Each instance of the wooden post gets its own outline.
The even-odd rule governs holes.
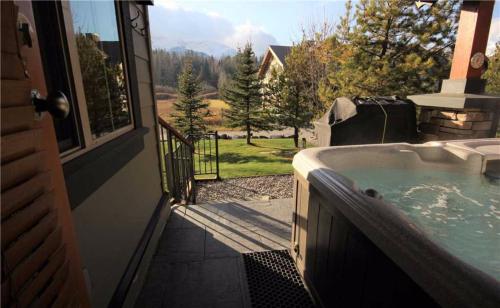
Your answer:
[[[476,53],[479,52],[484,54],[486,50],[490,26],[492,18],[493,9],[494,5],[494,1],[464,1],[461,10],[457,36],[450,75],[450,79],[458,79],[481,78],[482,68],[475,69],[470,64],[471,57]]]
[[[458,30],[449,79],[443,80],[440,93],[436,94],[411,95],[407,97],[423,108],[420,114],[419,134],[422,141],[485,138],[495,137],[497,129],[500,106],[500,99],[496,96],[485,94],[486,80],[480,78],[484,70],[483,58],[486,51],[494,4],[493,0],[475,1],[464,0],[461,9]]]

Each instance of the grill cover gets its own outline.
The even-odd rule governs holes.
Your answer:
[[[364,98],[356,97],[352,99],[342,97],[336,99],[324,116],[314,123],[315,129],[315,133],[317,137],[319,146],[364,144],[382,143],[385,118],[384,109],[387,114],[387,121],[384,139],[384,143],[403,142],[414,143],[417,139],[415,104],[412,101],[395,97],[370,97]]]

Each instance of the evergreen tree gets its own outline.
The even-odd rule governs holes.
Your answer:
[[[350,0],[346,6],[346,16],[341,19],[335,37],[325,43],[329,45],[330,52],[327,60],[328,68],[328,77],[322,84],[321,95],[324,102],[330,102],[338,96],[405,95],[419,93],[436,92],[439,80],[447,78],[449,74],[451,56],[455,40],[459,7],[459,0],[438,1],[431,7],[425,6],[420,9],[416,8],[414,0],[361,0],[356,5],[354,12],[351,16],[352,5]]]
[[[95,137],[99,137],[115,130],[129,124],[131,120],[128,108],[125,81],[121,63],[114,64],[110,61],[108,55],[100,48],[100,42],[97,37],[81,33],[77,33],[76,39],[81,67],[87,108],[91,130]]]
[[[306,128],[311,127],[310,122],[313,116],[312,107],[307,95],[302,95],[300,82],[294,80],[289,72],[288,67],[282,72],[278,72],[273,69],[271,77],[265,88],[265,92],[264,100],[269,111],[276,124],[280,127],[290,127],[294,129],[293,136],[295,147],[298,147],[299,132],[300,128]]]
[[[208,104],[203,102],[199,95],[201,88],[200,84],[195,75],[191,62],[187,61],[184,65],[183,69],[178,78],[178,99],[174,104],[175,111],[174,115],[176,127],[182,132],[190,138],[195,139],[205,130],[205,126],[203,116],[208,115]]]
[[[487,81],[486,92],[493,94],[500,95],[500,42],[497,42],[495,50],[493,54],[489,59],[488,68],[483,76]]]
[[[253,130],[265,130],[270,128],[269,119],[263,109],[261,95],[261,84],[257,76],[258,70],[254,53],[250,44],[247,44],[243,50],[238,50],[237,59],[236,71],[231,80],[228,86],[223,89],[223,97],[230,107],[225,116],[230,127],[237,127],[245,129],[247,135],[246,138],[247,144],[251,144],[251,134]]]

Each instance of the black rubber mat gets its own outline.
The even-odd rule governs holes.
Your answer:
[[[275,250],[269,251],[242,254],[244,262],[252,306],[254,308],[275,307],[305,307],[314,307],[313,303],[295,267],[293,260],[287,250]]]

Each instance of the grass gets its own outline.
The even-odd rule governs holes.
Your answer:
[[[224,126],[223,114],[223,110],[230,108],[225,101],[218,99],[204,99],[204,102],[208,103],[209,105],[208,109],[211,115],[204,118],[209,130],[235,130]],[[169,99],[157,99],[157,104],[159,116],[163,118],[170,123],[174,123],[174,119],[170,116],[174,113],[173,104],[177,99],[175,98],[171,98]]]
[[[220,99],[208,99],[204,100],[209,104],[210,107],[208,108],[219,109],[228,109],[229,107],[229,105],[224,101]]]
[[[219,150],[220,172],[221,178],[230,178],[252,176],[282,174],[288,174],[292,173],[293,169],[291,164],[293,157],[298,151],[294,146],[293,139],[286,138],[282,139],[253,139],[253,145],[247,145],[245,139],[219,140]]]
[[[219,140],[219,155],[220,177],[223,179],[254,176],[272,175],[283,174],[290,174],[293,172],[292,163],[293,156],[300,150],[294,147],[292,138],[284,138],[282,139],[254,139],[252,145],[247,145],[245,139],[232,139],[228,140],[222,139]],[[197,175],[195,179],[213,179],[214,175]],[[200,168],[196,154],[193,161],[196,169]],[[215,156],[212,161],[214,173],[215,173]],[[204,158],[208,163],[208,157]],[[207,170],[209,168],[207,163]]]

